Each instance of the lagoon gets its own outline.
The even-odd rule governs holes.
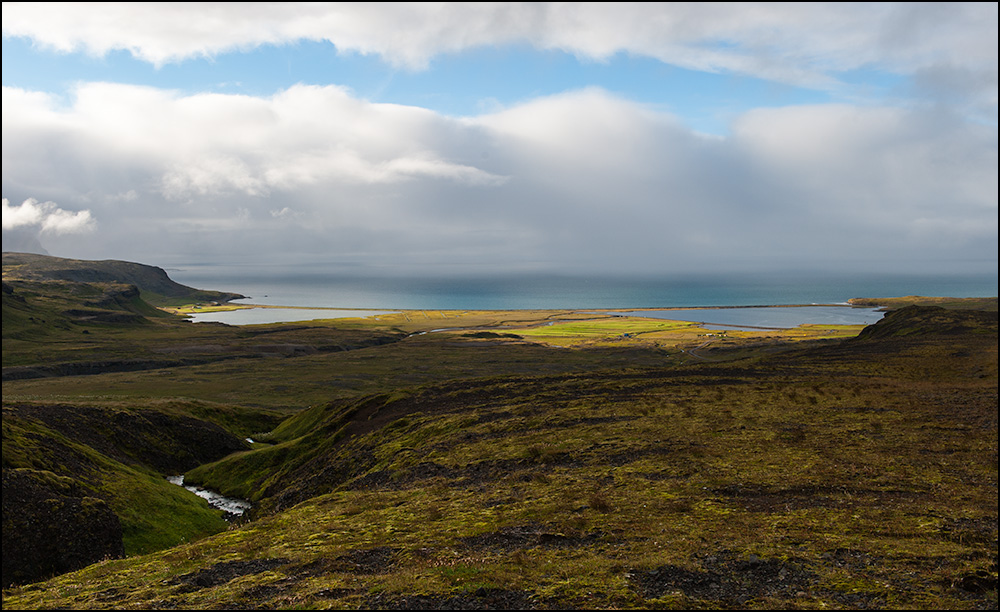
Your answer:
[[[236,310],[204,312],[191,314],[190,320],[197,323],[210,322],[216,322],[231,325],[245,325],[296,322],[325,319],[331,319],[363,317],[372,317],[392,313],[396,311],[382,310],[335,309],[283,308],[244,308]]]
[[[607,313],[617,316],[628,316],[687,321],[704,324],[706,329],[723,329],[752,331],[762,329],[784,329],[806,324],[837,325],[870,325],[882,318],[883,313],[874,308],[858,308],[846,306],[770,306],[766,307],[726,307],[616,311]],[[255,307],[235,310],[196,313],[191,316],[192,322],[217,322],[229,325],[244,325],[299,322],[326,319],[373,317],[400,312],[396,310],[330,309]]]
[[[771,306],[769,307],[740,307],[668,310],[616,311],[615,315],[653,318],[703,323],[707,329],[755,331],[762,329],[786,329],[805,324],[834,325],[870,325],[881,319],[884,313],[874,308],[858,308],[846,306]]]

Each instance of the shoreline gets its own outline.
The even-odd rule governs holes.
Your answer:
[[[720,310],[764,308],[793,308],[830,307],[860,309],[870,308],[882,312],[910,305],[933,306],[993,310],[997,308],[998,297],[939,297],[910,295],[901,297],[863,298],[851,298],[843,302],[775,304],[702,305],[688,306],[575,307],[539,308],[426,308],[311,306],[297,306],[274,304],[238,304],[231,302],[217,303],[213,305],[197,304],[163,309],[178,314],[190,314],[194,311],[205,313],[231,311],[247,309],[269,309],[351,311],[387,311],[409,313],[428,311],[453,313],[460,312],[519,312],[523,313],[588,312],[626,312]]]
[[[996,309],[996,298],[943,298],[909,296],[902,298],[852,298],[846,302],[782,304],[744,304],[738,305],[593,308],[504,308],[488,309],[374,308],[318,306],[286,306],[275,304],[202,304],[164,310],[183,316],[192,322],[244,325],[273,324],[346,319],[367,320],[382,324],[397,317],[409,325],[421,319],[463,319],[502,316],[509,318],[564,323],[572,319],[614,318],[624,320],[631,318],[671,320],[698,324],[710,329],[724,330],[767,331],[796,328],[805,325],[867,325],[881,318],[887,311],[911,305],[985,309]],[[802,312],[801,318],[795,314],[796,308]]]
[[[532,327],[587,321],[619,321],[614,326],[627,325],[629,321],[648,321],[650,326],[655,321],[671,321],[698,325],[711,330],[774,331],[799,327],[803,325],[864,325],[883,316],[873,307],[855,307],[842,303],[838,304],[810,304],[767,306],[732,306],[612,309],[469,309],[455,310],[433,309],[413,309],[375,310],[355,308],[311,307],[284,307],[273,305],[239,305],[188,310],[182,313],[193,323],[222,323],[228,325],[247,325],[293,323],[312,321],[354,320],[351,324],[397,324],[415,328],[410,331],[423,331],[453,328],[476,329],[510,328],[525,325]]]
[[[428,311],[443,312],[565,312],[599,311],[611,313],[622,312],[671,311],[710,310],[764,308],[788,308],[833,307],[859,309],[877,307],[866,305],[857,305],[844,302],[840,303],[776,304],[728,305],[706,306],[632,307],[621,307],[609,308],[599,307],[533,308],[381,308],[325,306],[290,306],[274,304],[235,304],[229,303],[219,306],[197,307],[198,312],[220,312],[250,309],[326,310],[335,311],[360,311],[383,310],[408,313]]]

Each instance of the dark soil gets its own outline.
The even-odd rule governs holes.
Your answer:
[[[368,597],[361,607],[365,609],[406,610],[482,610],[501,609],[510,610],[547,609],[547,606],[541,605],[527,591],[500,589],[479,588],[472,592],[445,597],[421,595],[404,596],[379,594]]]
[[[218,563],[210,567],[176,577],[169,583],[183,585],[184,592],[224,584],[236,578],[266,572],[288,563],[288,559],[278,558],[273,559],[261,559],[241,561],[233,561]]]
[[[592,545],[603,538],[604,534],[597,532],[589,533],[585,535],[569,535],[549,530],[540,525],[527,525],[504,528],[494,532],[460,539],[461,543],[472,549],[506,553],[538,547],[545,548],[578,548]]]
[[[730,608],[742,608],[752,601],[768,597],[780,597],[784,599],[794,599],[799,592],[804,595],[815,586],[816,575],[800,562],[793,560],[760,559],[754,554],[744,559],[726,550],[717,554],[706,556],[698,560],[696,569],[667,565],[647,570],[634,570],[629,574],[630,582],[635,590],[644,598],[651,599],[680,594],[690,599],[711,602],[713,607]]]

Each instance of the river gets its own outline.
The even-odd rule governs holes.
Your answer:
[[[170,483],[181,486],[204,499],[213,507],[222,510],[226,513],[225,518],[230,521],[241,516],[253,506],[249,501],[237,498],[227,497],[213,491],[189,485],[184,485],[184,475],[177,476],[171,476],[167,478]]]

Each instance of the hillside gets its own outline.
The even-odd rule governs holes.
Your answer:
[[[181,473],[204,462],[250,447],[245,441],[212,421],[231,422],[247,414],[222,407],[207,408],[181,403],[135,408],[124,406],[3,402],[3,585],[29,582],[82,567],[103,559],[151,552],[226,529],[226,524],[217,513],[164,479],[164,475]],[[273,422],[254,415],[246,421],[264,425]],[[190,415],[198,410],[202,419]]]
[[[215,301],[223,302],[244,297],[233,293],[199,290],[172,281],[162,268],[131,262],[111,260],[99,261],[89,261],[61,258],[38,254],[2,252],[3,280],[7,282],[16,280],[27,281],[66,281],[74,283],[115,283],[135,286],[144,300],[154,305],[159,306]]]
[[[853,306],[880,307],[888,310],[902,308],[908,306],[935,306],[955,310],[998,311],[998,297],[964,298],[917,296],[904,296],[906,297],[882,298],[853,298],[847,301]]]
[[[592,608],[866,608],[995,609],[997,605],[997,313],[913,306],[896,310],[868,328],[706,336],[697,326],[553,312],[429,314],[240,328],[186,323],[173,316],[99,321],[63,315],[106,292],[108,283],[19,280],[4,298],[3,469],[4,583],[4,609],[213,608],[541,609]],[[185,479],[255,503],[248,522],[227,527],[219,513],[164,478],[183,471]],[[542,326],[577,333],[580,340],[527,339]],[[152,360],[146,368],[118,369],[107,365],[128,358]],[[44,377],[7,377],[18,368],[38,369]],[[65,320],[65,325],[27,327],[31,319]],[[453,332],[428,334],[446,318]],[[94,364],[92,374],[66,365]],[[31,565],[41,551],[48,563]]]
[[[88,262],[35,255],[3,253],[4,271],[2,290],[3,381],[74,376],[89,376],[103,373],[156,370],[230,360],[336,352],[395,341],[404,335],[398,331],[287,327],[278,330],[264,328],[251,331],[220,325],[191,324],[182,317],[160,310],[147,301],[181,303],[235,299],[237,294],[197,290],[172,282],[160,268],[125,262]],[[174,296],[167,301],[161,291]]]

